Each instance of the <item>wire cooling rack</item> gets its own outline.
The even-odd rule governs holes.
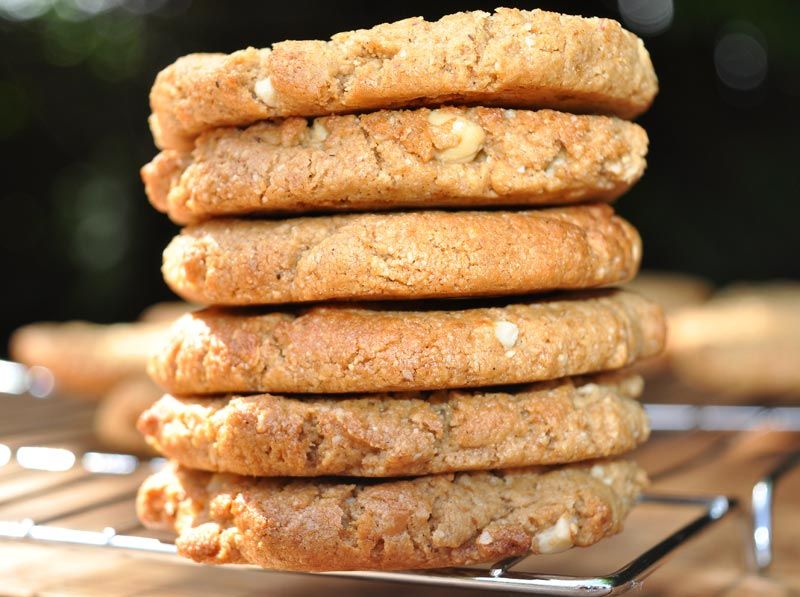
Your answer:
[[[135,552],[177,561],[173,536],[145,530],[136,518],[132,505],[138,485],[149,473],[163,465],[163,459],[140,459],[132,455],[82,450],[86,443],[90,409],[71,404],[59,412],[57,402],[25,397],[26,411],[25,421],[12,415],[0,420],[0,539],[60,544]],[[700,496],[645,494],[640,509],[653,506],[690,513],[665,536],[652,536],[652,546],[640,551],[625,564],[609,574],[593,575],[528,573],[527,568],[546,569],[552,556],[511,558],[483,568],[456,568],[407,572],[332,572],[325,575],[358,579],[537,594],[572,595],[618,595],[639,585],[643,579],[689,540],[718,523],[737,508],[736,500],[722,495]],[[705,429],[739,430],[780,420],[782,428],[800,429],[800,409],[784,408],[691,406],[690,405],[647,405],[654,429],[671,430]],[[753,487],[751,550],[759,570],[767,569],[772,560],[772,508],[776,482],[800,461],[800,453],[793,453]],[[62,431],[44,428],[39,419],[44,411],[63,420]],[[13,391],[0,387],[1,393],[27,393],[25,382]],[[43,388],[41,371],[29,379],[39,389]]]
[[[161,458],[142,462],[130,455],[89,452],[78,458],[66,449],[35,446],[21,446],[16,449],[16,461],[6,464],[17,470],[35,471],[43,479],[29,489],[0,500],[0,538],[142,552],[168,557],[177,552],[171,541],[148,534],[133,517],[131,505],[138,484],[145,475],[162,464]],[[679,508],[692,507],[700,509],[700,514],[612,573],[598,576],[578,576],[535,574],[514,570],[529,558],[521,557],[504,560],[484,569],[464,568],[407,572],[333,572],[326,575],[360,579],[539,594],[580,595],[609,595],[624,592],[638,583],[672,552],[694,536],[723,518],[736,506],[735,501],[724,496],[676,496],[647,494],[641,499],[643,503]],[[62,504],[38,518],[6,518],[5,513],[35,508],[37,501]],[[129,518],[118,528],[106,526],[108,520],[122,516],[127,507]],[[83,527],[97,525],[97,531],[69,527],[68,522],[78,523]],[[0,483],[10,475],[0,473]]]

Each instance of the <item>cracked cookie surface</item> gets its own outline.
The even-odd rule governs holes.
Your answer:
[[[137,513],[147,527],[177,531],[178,553],[195,561],[215,564],[248,563],[274,569],[305,571],[433,568],[476,564],[527,553],[554,553],[575,546],[587,546],[617,532],[647,481],[644,471],[629,461],[601,461],[555,468],[537,468],[424,476],[409,480],[349,483],[344,481],[273,479],[209,473],[171,466],[147,479],[137,495]]]
[[[583,289],[623,282],[635,276],[641,260],[641,240],[635,229],[605,204],[531,211],[447,212],[432,211],[311,217],[280,220],[214,220],[184,229],[164,251],[163,273],[165,281],[177,294],[194,303],[217,305],[251,305],[334,300],[380,300],[525,294],[564,289]]]
[[[666,334],[661,307],[636,294],[615,290],[600,290],[527,300],[442,301],[435,303],[400,303],[348,306],[332,305],[270,311],[209,309],[188,314],[174,323],[168,338],[149,363],[149,371],[154,380],[171,393],[181,395],[238,392],[341,393],[458,388],[542,381],[627,366],[641,358],[661,352]]]
[[[642,393],[642,379],[636,375],[621,373],[566,379],[519,387],[468,391],[458,390],[423,393],[374,394],[336,397],[315,396],[291,397],[266,394],[216,398],[164,396],[140,417],[138,427],[154,450],[188,468],[255,476],[307,476],[338,475],[370,477],[405,476],[459,471],[560,464],[623,454],[645,441],[650,432],[645,412],[635,399]]]
[[[330,41],[285,41],[265,49],[250,48],[231,54],[193,54],[180,59],[160,72],[151,91],[151,127],[158,146],[163,148],[190,149],[194,138],[205,130],[228,125],[239,126],[270,118],[289,116],[311,116],[420,105],[475,104],[515,107],[547,107],[571,111],[615,114],[625,118],[634,117],[648,108],[657,92],[657,81],[649,56],[641,40],[612,20],[563,15],[539,10],[528,11],[500,8],[491,14],[482,11],[455,13],[433,23],[415,18],[335,35]]]
[[[436,110],[420,109],[315,118],[311,124],[302,118],[257,123],[245,129],[231,128],[216,129],[200,136],[191,152],[165,150],[141,170],[150,203],[179,223],[190,223],[214,217],[258,213],[286,213],[321,210],[336,211],[422,207],[501,205],[550,205],[592,200],[613,200],[631,187],[643,175],[648,142],[646,132],[638,125],[611,117],[567,114],[548,110],[538,111],[449,107]]]

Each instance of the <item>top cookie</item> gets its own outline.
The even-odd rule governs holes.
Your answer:
[[[648,54],[641,40],[612,20],[562,15],[538,10],[529,11],[501,8],[491,14],[481,11],[452,14],[434,22],[413,18],[356,31],[337,34],[329,41],[285,41],[265,49],[250,48],[231,54],[193,54],[180,59],[159,74],[150,94],[152,113],[150,123],[158,147],[188,150],[197,134],[218,126],[247,124],[266,118],[290,116],[313,116],[393,107],[460,103],[518,107],[550,107],[573,111],[606,113],[631,118],[647,109],[657,91],[657,80]]]

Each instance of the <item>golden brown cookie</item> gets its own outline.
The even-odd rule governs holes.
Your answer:
[[[556,13],[500,8],[492,14],[480,11],[452,14],[432,23],[416,18],[336,35],[329,41],[285,41],[266,49],[249,48],[232,54],[195,54],[183,57],[159,73],[150,95],[152,112],[151,127],[160,148],[191,149],[192,139],[205,130],[226,125],[243,125],[267,118],[367,111],[385,108],[449,103],[520,107],[549,107],[572,111],[608,113],[628,118],[647,110],[657,91],[657,82],[649,56],[641,40],[612,20],[562,15]]]
[[[184,316],[173,325],[169,339],[149,363],[150,376],[171,393],[181,395],[234,392],[344,393],[439,389],[533,382],[623,367],[640,358],[656,354],[663,348],[665,329],[660,307],[633,293],[610,290],[571,294],[515,304],[505,301],[483,302],[481,307],[466,301],[375,306],[327,306],[279,311],[207,309]]]
[[[138,454],[152,453],[153,451],[137,428],[137,419],[163,395],[163,391],[143,374],[137,377],[128,378],[115,385],[100,401],[94,416],[94,429],[96,437],[106,449]]]
[[[723,291],[704,305],[682,311],[672,319],[670,335],[670,356],[677,375],[689,385],[725,396],[758,400],[769,397],[799,398],[800,394],[800,284],[785,282],[731,288]]]
[[[74,321],[61,323],[35,323],[20,328],[12,336],[9,348],[10,355],[15,360],[30,366],[38,365],[46,367],[54,374],[56,391],[94,399],[99,398],[126,377],[142,375],[151,352],[164,340],[168,326],[162,323],[123,323],[108,325]]]
[[[141,170],[150,203],[179,223],[189,223],[214,217],[255,213],[298,212],[320,210],[383,210],[393,208],[500,205],[535,205],[572,203],[588,200],[613,200],[631,187],[643,175],[648,139],[642,127],[613,117],[565,114],[548,110],[537,111],[449,107],[436,110],[384,111],[369,114],[322,117],[308,123],[303,117],[255,124],[246,129],[228,128],[213,130],[198,137],[193,152],[164,151]]]
[[[626,461],[601,461],[557,468],[538,468],[436,475],[398,481],[356,482],[255,478],[170,467],[149,478],[140,489],[136,505],[140,519],[149,528],[176,530],[179,553],[196,561],[215,564],[248,563],[268,568],[301,571],[435,568],[476,564],[527,553],[554,553],[575,546],[588,546],[618,531],[647,480],[643,470]]]
[[[489,296],[543,292],[559,289],[584,289],[629,280],[637,271],[641,256],[641,241],[635,229],[605,204],[520,212],[405,212],[381,214],[355,214],[281,220],[216,220],[185,229],[165,250],[162,270],[167,284],[179,295],[193,302],[218,305],[252,305],[346,299],[375,300]]]
[[[385,477],[565,463],[619,455],[631,450],[647,439],[650,431],[645,413],[635,398],[641,394],[642,378],[629,374],[608,374],[504,389],[443,391],[423,393],[294,398],[267,394],[213,398],[176,398],[166,395],[139,418],[139,429],[157,451],[188,468],[255,476],[303,476],[340,475],[370,477]]]

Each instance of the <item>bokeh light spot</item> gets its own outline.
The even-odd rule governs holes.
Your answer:
[[[8,20],[19,21],[24,21],[36,18],[48,11],[52,4],[52,0],[0,0],[0,16]]]
[[[749,91],[757,88],[766,80],[768,64],[767,50],[755,36],[744,32],[731,32],[722,36],[716,45],[714,52],[714,62],[718,78],[723,84],[732,89],[742,91]]]
[[[663,32],[669,28],[674,18],[674,7],[673,0],[618,0],[618,9],[626,26],[637,33],[645,35],[655,35]]]

